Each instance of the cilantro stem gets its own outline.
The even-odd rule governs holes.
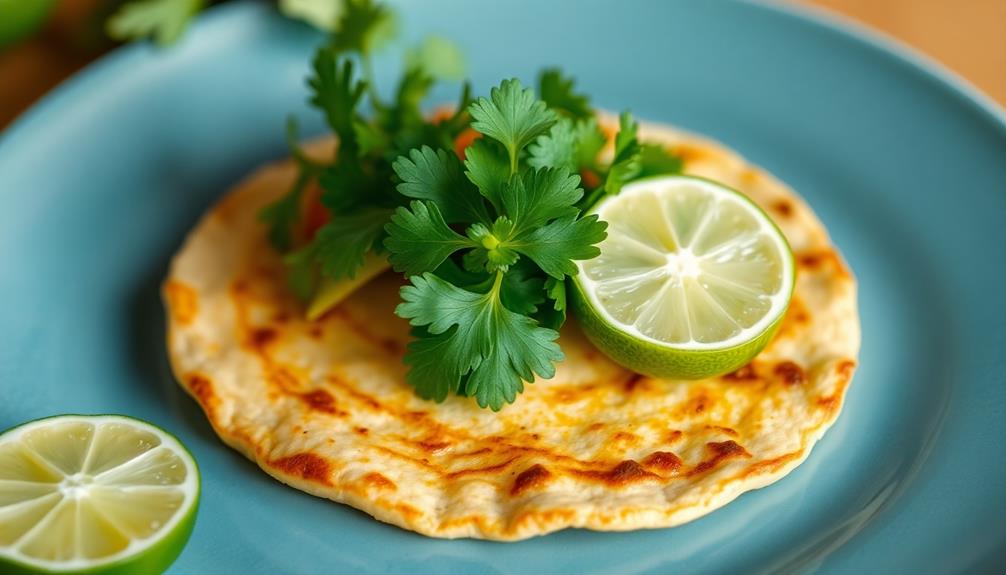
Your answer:
[[[384,109],[379,97],[376,86],[374,70],[372,60],[368,53],[363,53],[360,58],[363,75],[369,98],[373,107],[378,110]]]
[[[510,177],[514,176],[517,172],[518,167],[517,156],[518,158],[517,149],[513,148],[509,150],[510,168]]]
[[[501,288],[503,276],[504,274],[502,270],[497,270],[493,285],[490,292],[494,298],[499,299],[499,293]]]
[[[582,211],[587,211],[603,197],[606,192],[603,184],[592,191],[582,199],[579,205]]]

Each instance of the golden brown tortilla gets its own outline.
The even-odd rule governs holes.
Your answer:
[[[255,215],[263,205],[287,190],[296,172],[290,161],[263,168],[237,187],[197,225],[174,260],[163,290],[168,310],[168,349],[177,379],[199,402],[219,436],[279,480],[301,490],[360,508],[378,519],[431,536],[517,540],[569,527],[614,530],[675,526],[727,504],[741,493],[775,482],[801,463],[838,415],[855,368],[860,338],[854,279],[811,210],[787,187],[718,144],[666,128],[643,126],[643,138],[664,142],[685,159],[685,172],[716,179],[749,195],[774,218],[794,249],[798,270],[795,295],[778,337],[751,364],[722,378],[700,381],[663,381],[637,375],[611,362],[588,343],[572,320],[563,330],[560,343],[567,357],[552,380],[538,380],[500,413],[479,409],[471,399],[453,397],[441,405],[421,400],[405,382],[402,358],[408,338],[408,324],[392,314],[401,280],[391,273],[380,277],[316,323],[305,321],[302,306],[285,289],[281,264]],[[332,150],[331,141],[314,147]]]

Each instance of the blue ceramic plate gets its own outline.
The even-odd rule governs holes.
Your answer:
[[[296,112],[317,133],[321,122],[305,105],[304,77],[318,34],[275,15],[266,4],[234,4],[210,11],[178,46],[163,51],[144,45],[122,49],[67,82],[0,138],[0,428],[53,413],[119,412],[146,419],[174,432],[190,447],[203,468],[204,494],[195,533],[171,573],[632,573],[715,573],[818,569],[824,572],[953,572],[991,570],[1006,563],[1006,375],[1006,224],[1006,125],[1002,111],[945,73],[875,39],[818,18],[758,4],[699,1],[575,2],[426,0],[401,6],[408,43],[429,32],[445,33],[466,48],[476,86],[481,92],[510,74],[529,80],[542,65],[561,64],[607,109],[631,108],[642,118],[676,124],[721,140],[794,186],[811,202],[859,277],[864,338],[861,364],[842,416],[804,465],[783,480],[680,528],[626,533],[568,531],[516,544],[428,539],[375,521],[360,512],[285,488],[218,441],[195,404],[174,384],[167,368],[158,288],[169,258],[202,211],[251,168],[285,153],[282,131],[285,115]],[[398,67],[383,62],[386,82]]]

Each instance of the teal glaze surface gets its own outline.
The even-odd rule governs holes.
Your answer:
[[[641,1],[580,0],[576,2],[426,0],[400,3],[407,41],[437,31],[463,44],[479,92],[512,74],[528,81],[543,65],[562,64],[605,109],[631,108],[642,119],[667,122],[719,139],[795,187],[818,212],[859,278],[864,351],[843,414],[804,465],[785,478],[697,521],[675,529],[610,534],[571,530],[515,544],[432,540],[373,521],[360,512],[285,488],[217,440],[198,408],[174,383],[167,368],[158,288],[169,258],[204,209],[255,166],[284,154],[283,118],[295,112],[310,135],[321,131],[321,119],[307,108],[303,81],[318,34],[275,15],[267,3],[237,3],[213,9],[170,51],[139,45],[119,50],[66,82],[0,137],[0,429],[55,413],[122,413],[152,421],[177,435],[194,452],[203,473],[203,500],[192,540],[169,573],[217,574],[410,573],[754,573],[798,570],[828,573],[914,573],[1000,572],[1006,564],[1006,358],[1006,125],[1002,111],[940,72],[855,30],[786,9],[756,4],[705,0]],[[378,64],[385,90],[395,70],[390,59]],[[437,92],[435,100],[454,100],[454,88]]]

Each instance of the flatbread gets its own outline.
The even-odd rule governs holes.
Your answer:
[[[381,276],[317,322],[303,320],[303,307],[285,289],[280,258],[269,246],[256,215],[262,206],[287,190],[296,173],[289,160],[260,169],[225,197],[195,228],[176,257],[162,289],[168,312],[167,348],[179,383],[198,401],[219,436],[280,481],[301,490],[360,509],[383,521],[430,536],[517,540],[569,527],[609,530],[667,527],[690,521],[732,501],[743,492],[775,482],[800,464],[838,415],[857,364],[860,335],[855,280],[815,215],[792,190],[717,143],[651,124],[642,128],[643,138],[663,142],[684,158],[686,172],[718,180],[749,195],[774,218],[794,249],[798,271],[794,298],[777,338],[751,364],[722,378],[699,381],[664,381],[641,376],[612,363],[586,340],[571,317],[559,340],[566,356],[553,379],[536,381],[499,413],[479,409],[471,399],[455,397],[439,405],[418,398],[406,381],[402,357],[409,338],[407,323],[392,314],[402,280],[393,274]],[[313,146],[332,152],[331,141]]]

